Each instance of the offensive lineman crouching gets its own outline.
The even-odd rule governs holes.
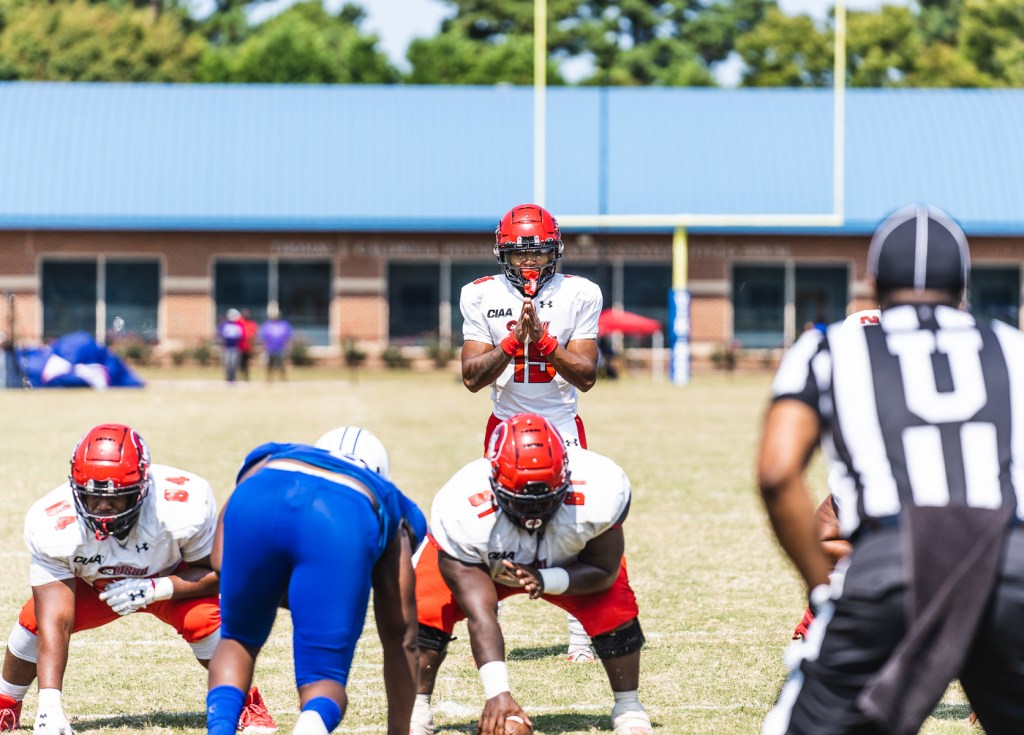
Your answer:
[[[33,504],[25,519],[25,538],[31,552],[30,577],[33,598],[25,604],[9,638],[0,681],[0,732],[18,729],[23,697],[38,674],[39,702],[34,728],[35,735],[73,735],[60,700],[72,633],[99,627],[135,612],[146,612],[169,624],[188,642],[200,663],[206,667],[220,637],[219,580],[210,563],[216,523],[216,507],[210,484],[199,476],[173,467],[151,464],[149,449],[138,432],[119,423],[94,426],[79,442],[72,456],[69,480]],[[277,728],[255,687],[250,690],[236,728],[248,733],[273,733]]]
[[[638,620],[638,607],[625,570],[623,524],[631,498],[629,481],[622,469],[605,457],[583,449],[567,449],[552,423],[535,414],[518,414],[499,423],[492,435],[487,455],[461,468],[438,493],[433,502],[430,533],[416,564],[416,591],[420,638],[420,685],[410,733],[428,735],[434,731],[429,701],[455,623],[466,618],[472,649],[487,699],[477,727],[481,735],[504,735],[506,718],[517,717],[529,724],[529,718],[510,693],[502,633],[497,618],[497,601],[516,593],[527,593],[531,599],[542,598],[579,618],[607,672],[615,700],[611,722],[616,735],[640,735],[652,732],[650,720],[638,697],[640,649],[645,641]]]

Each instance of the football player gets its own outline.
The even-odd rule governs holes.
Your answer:
[[[69,479],[38,501],[29,509],[25,522],[25,537],[31,553],[29,577],[33,596],[25,605],[9,637],[0,683],[0,732],[19,728],[22,701],[32,681],[38,677],[39,699],[34,731],[39,735],[71,735],[72,730],[64,711],[61,695],[72,633],[99,627],[131,613],[146,612],[174,627],[192,649],[199,662],[206,667],[219,639],[220,619],[217,575],[210,566],[216,519],[215,499],[208,481],[190,472],[151,462],[149,449],[139,433],[122,424],[103,424],[90,429],[78,443],[71,458]],[[248,733],[272,733],[277,729],[256,688],[250,689],[236,727]]]
[[[587,447],[585,428],[577,412],[578,390],[586,392],[596,383],[599,354],[597,343],[598,320],[603,304],[600,288],[585,278],[556,273],[564,247],[558,223],[546,209],[530,203],[514,207],[503,216],[495,231],[494,253],[503,273],[478,279],[462,288],[460,307],[464,320],[461,360],[463,382],[472,393],[490,385],[493,408],[485,430],[484,447],[498,422],[521,412],[533,412],[545,417],[556,426],[567,445]],[[570,616],[568,657],[570,661],[591,662],[597,660],[581,624]]]
[[[388,463],[385,448],[370,432],[345,426],[320,438],[317,447],[299,444],[264,444],[251,452],[242,465],[235,490],[221,514],[213,562],[222,574],[223,635],[210,666],[207,718],[209,735],[232,734],[259,652],[269,636],[279,604],[285,596],[292,616],[295,675],[302,710],[292,735],[326,735],[340,725],[347,703],[346,685],[355,648],[363,627],[371,587],[374,591],[374,614],[383,649],[389,735],[407,735],[416,689],[416,623],[412,551],[426,534],[426,521],[420,509],[387,479]]]
[[[616,735],[639,735],[652,732],[650,720],[638,697],[640,653],[644,639],[625,565],[623,524],[629,509],[631,489],[624,471],[608,458],[583,449],[564,447],[564,441],[550,421],[536,414],[518,414],[499,423],[492,435],[487,455],[460,469],[434,497],[430,534],[417,554],[416,593],[420,635],[420,685],[410,733],[417,735],[433,733],[430,696],[455,623],[466,618],[473,655],[480,674],[486,700],[477,729],[483,735],[503,735],[506,720],[515,717],[529,723],[528,716],[511,694],[502,634],[497,615],[497,602],[517,592],[549,602],[578,617],[590,637],[608,676],[614,696],[611,724]]]

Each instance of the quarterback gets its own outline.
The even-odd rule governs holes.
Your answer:
[[[625,570],[623,524],[628,512],[632,492],[624,471],[608,458],[583,449],[567,448],[551,422],[536,414],[519,414],[500,422],[491,436],[488,454],[460,469],[437,494],[433,502],[430,532],[416,560],[416,594],[420,636],[420,683],[411,731],[415,735],[429,735],[433,730],[429,699],[455,623],[466,618],[473,655],[482,681],[486,701],[477,729],[483,735],[503,735],[506,720],[514,717],[528,724],[530,719],[510,693],[503,638],[497,615],[497,602],[518,593],[545,600],[576,616],[585,628],[608,675],[615,701],[611,726],[617,735],[639,735],[652,732],[650,720],[638,697],[640,651],[644,643],[636,601]]]
[[[33,731],[38,735],[72,735],[72,730],[64,711],[61,695],[72,633],[102,626],[132,612],[146,612],[169,624],[184,638],[201,664],[207,666],[220,637],[218,577],[209,564],[216,524],[215,500],[209,482],[194,474],[173,467],[151,464],[149,449],[139,434],[126,425],[106,424],[94,427],[81,438],[72,455],[69,479],[32,505],[25,519],[25,539],[31,553],[29,576],[33,597],[24,605],[9,638],[0,681],[0,732],[19,728],[22,701],[32,681],[38,677],[39,703]],[[238,728],[250,733],[269,733],[277,730],[255,687],[250,692]]]
[[[486,429],[484,444],[498,422],[521,412],[539,413],[554,424],[568,444],[586,447],[585,431],[577,415],[577,390],[588,391],[596,382],[598,357],[597,338],[598,320],[603,301],[599,287],[585,278],[555,272],[564,248],[558,223],[547,210],[532,204],[518,205],[504,215],[497,228],[494,252],[503,274],[483,277],[463,287],[459,304],[464,320],[461,362],[464,385],[473,393],[490,384],[492,390],[493,412]]]

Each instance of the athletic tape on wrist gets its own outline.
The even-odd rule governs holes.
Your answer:
[[[152,579],[152,583],[154,592],[154,601],[168,600],[172,598],[174,590],[174,586],[172,580],[167,577],[158,577]]]
[[[517,340],[512,331],[507,336],[501,340],[500,345],[501,349],[508,355],[513,356],[521,349],[522,343]]]
[[[41,711],[45,710],[62,709],[62,693],[60,689],[50,688],[38,689],[38,709]]]
[[[503,661],[491,661],[479,667],[478,672],[484,689],[485,699],[490,699],[502,693],[510,691],[507,664]]]
[[[537,348],[542,356],[547,356],[556,350],[559,345],[557,339],[545,331],[544,335],[536,343]]]
[[[554,595],[563,594],[568,588],[570,581],[568,572],[563,568],[554,567],[538,570],[544,585],[544,593]]]

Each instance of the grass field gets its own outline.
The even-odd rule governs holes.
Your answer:
[[[768,375],[699,375],[687,388],[636,378],[601,383],[580,401],[591,449],[614,458],[632,478],[634,501],[625,529],[630,572],[648,642],[642,658],[641,693],[658,733],[754,734],[783,681],[782,651],[803,611],[802,587],[771,538],[753,482],[753,456],[768,389]],[[235,470],[249,449],[267,440],[311,441],[334,425],[355,424],[372,429],[389,447],[394,481],[428,511],[432,495],[455,470],[480,454],[489,404],[487,393],[469,394],[452,372],[404,374],[294,373],[292,383],[224,385],[215,372],[192,373],[152,372],[143,390],[1,392],[0,465],[4,511],[0,516],[0,547],[6,572],[0,583],[0,636],[4,639],[27,595],[28,556],[22,541],[22,516],[32,501],[66,479],[68,458],[78,437],[93,424],[109,421],[130,423],[148,440],[156,462],[187,468],[210,479],[221,502],[229,495]],[[139,614],[73,638],[63,701],[77,733],[205,733],[205,675],[186,644],[151,616]],[[601,667],[565,662],[565,616],[555,607],[516,597],[502,609],[513,693],[533,718],[538,732],[570,734],[608,731],[611,696]],[[438,733],[473,733],[483,698],[463,625],[459,625],[433,699]],[[386,718],[380,671],[380,647],[371,621],[360,643],[349,688],[350,706],[340,732],[383,732]],[[289,618],[283,613],[259,661],[256,679],[285,734],[298,716],[291,664]],[[968,733],[965,698],[953,687],[923,733]],[[23,728],[30,730],[36,708],[34,688],[26,700]],[[817,465],[813,474],[824,496],[823,474]]]

